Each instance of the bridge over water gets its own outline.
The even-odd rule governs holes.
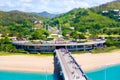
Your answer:
[[[68,50],[63,48],[59,49],[56,49],[55,51],[56,55],[54,56],[58,58],[58,62],[60,66],[62,71],[61,70],[61,74],[63,75],[64,80],[88,80],[88,79],[81,68],[76,61],[71,55],[69,51],[68,53]]]

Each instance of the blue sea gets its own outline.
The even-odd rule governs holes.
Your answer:
[[[53,76],[55,75],[52,74],[47,74],[33,73],[19,72],[14,72],[4,71],[0,71],[0,80],[56,80]],[[108,67],[104,67],[104,68],[89,72],[86,72],[86,74],[89,79],[90,80],[120,80],[120,65],[115,65],[117,66]]]
[[[110,67],[107,66],[101,69],[96,70],[94,71],[88,72],[86,73],[87,77],[91,80],[120,80],[120,65],[116,65],[114,66],[108,66]]]

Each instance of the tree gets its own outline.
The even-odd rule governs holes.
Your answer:
[[[3,51],[10,52],[17,52],[17,51],[16,47],[11,44],[7,44],[3,45]]]
[[[33,40],[39,39],[43,39],[42,34],[38,31],[36,31],[31,34],[31,39],[35,39]]]
[[[4,36],[6,37],[1,40],[3,40],[3,44],[9,44],[10,42],[10,38],[9,40],[8,36]]]
[[[85,34],[79,34],[79,39],[85,39],[87,38],[83,35]]]
[[[44,33],[43,33],[46,37],[46,38],[50,35],[48,31],[44,30]]]
[[[74,39],[78,39],[79,37],[78,33],[75,31],[74,31],[69,35],[72,36]]]
[[[37,30],[33,31],[33,33],[31,34],[31,38],[29,39],[33,39],[38,40],[36,39],[46,40],[49,35],[49,32],[45,30]]]
[[[85,34],[78,33],[75,31],[73,31],[70,35],[75,39],[85,39],[87,38],[83,35]]]
[[[10,43],[10,39],[8,37],[4,37],[6,38],[0,39],[0,51],[11,52],[17,52],[17,50],[15,46],[14,46]]]
[[[63,36],[66,36],[68,31],[69,30],[64,30],[62,33]]]

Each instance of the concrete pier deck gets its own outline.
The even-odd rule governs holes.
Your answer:
[[[63,73],[64,80],[88,80],[88,79],[84,73],[81,68],[77,63],[74,58],[69,54],[71,53],[67,51],[69,50],[67,50],[63,48],[64,49],[57,49],[55,50],[56,54],[57,59],[58,57],[59,62],[58,63],[60,64],[62,71],[62,75]]]

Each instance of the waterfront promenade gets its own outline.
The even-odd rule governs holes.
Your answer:
[[[34,44],[36,43],[30,43],[27,41],[19,41],[13,42],[13,45],[15,45],[17,49],[23,49],[29,52],[52,52],[56,49],[62,47],[66,48],[70,51],[80,51],[81,50],[86,51],[87,50],[91,50],[95,48],[100,48],[104,47],[104,42],[105,44],[106,40],[93,40],[95,41],[87,42],[80,43],[74,42],[62,42],[58,43],[52,42],[45,42],[41,44],[40,43]]]
[[[88,80],[86,76],[79,65],[77,63],[74,58],[70,55],[70,52],[67,52],[69,51],[63,48],[61,49],[56,49],[55,51],[57,59],[58,57],[58,62],[61,67],[61,71],[62,69],[61,73],[63,76],[64,80]]]

